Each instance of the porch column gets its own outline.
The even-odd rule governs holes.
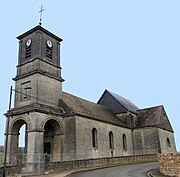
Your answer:
[[[10,165],[14,159],[15,157],[18,153],[18,144],[19,134],[10,134],[8,135],[7,150],[6,159],[6,163]]]
[[[37,130],[39,131],[33,130],[35,131],[30,131],[26,132],[28,133],[27,153],[26,166],[26,174],[41,174],[41,170],[43,169],[44,161],[44,133],[43,129],[42,131]]]

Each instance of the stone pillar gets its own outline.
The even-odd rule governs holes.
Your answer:
[[[9,135],[9,140],[8,138],[9,143],[7,144],[10,144],[11,152],[10,150],[11,156],[12,157],[18,154],[18,145],[19,137],[19,133],[17,134],[13,134]]]
[[[24,154],[27,154],[27,149],[28,139],[27,126],[26,124],[25,129],[25,141]]]
[[[28,141],[26,163],[26,174],[39,174],[43,173],[41,171],[45,169],[43,169],[44,163],[44,142],[44,131],[37,131],[33,130],[35,131],[28,131]]]
[[[54,135],[54,137],[52,145],[52,152],[51,156],[52,154],[51,161],[55,162],[56,161],[61,161],[61,136],[59,135]]]
[[[7,157],[6,161],[8,165],[9,164],[10,165],[14,159],[18,152],[18,142],[19,134],[9,134],[8,137],[7,152],[6,157]]]
[[[43,130],[41,131],[28,131],[28,143],[27,150],[27,154],[43,154],[44,150],[44,144],[43,146],[44,138],[44,132]]]

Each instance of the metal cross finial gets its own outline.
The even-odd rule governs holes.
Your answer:
[[[41,4],[41,8],[39,12],[40,14],[40,20],[39,25],[42,25],[42,13],[44,10],[42,5]]]

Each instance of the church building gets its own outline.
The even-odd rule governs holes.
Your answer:
[[[15,90],[14,107],[10,112],[10,120],[8,130],[7,158],[10,162],[13,157],[18,153],[19,135],[20,128],[25,124],[25,143],[24,154],[31,155],[47,154],[51,161],[62,161],[86,159],[123,156],[164,153],[176,151],[174,133],[163,105],[151,107],[144,109],[140,109],[127,99],[120,96],[108,90],[105,90],[97,103],[92,102],[78,97],[62,90],[62,85],[64,81],[61,75],[61,68],[60,47],[63,40],[40,25],[38,25],[17,37],[19,41],[19,45],[17,73],[14,79],[15,83]]]

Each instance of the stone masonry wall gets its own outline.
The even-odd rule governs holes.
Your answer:
[[[11,177],[18,176],[16,175],[21,174],[21,171],[22,167],[19,163],[19,165],[13,166],[7,166],[6,169],[6,176]],[[3,169],[5,168],[1,167],[0,168],[0,177],[3,177],[3,172],[4,170]]]
[[[157,161],[157,155],[138,155],[136,156],[115,157],[107,158],[92,159],[80,160],[72,161],[56,162],[52,162],[46,163],[46,171],[50,173],[52,173],[70,169],[87,168],[105,167],[109,166],[120,165],[125,165],[129,164],[138,163],[152,162]]]
[[[153,162],[158,160],[157,154],[153,155],[139,155],[133,156],[115,157],[104,158],[92,159],[80,160],[70,161],[54,162],[50,162],[46,161],[45,165],[46,167],[45,168],[46,172],[50,173],[59,172],[65,170],[71,169],[88,168],[92,168],[105,167],[119,165],[126,165],[136,163],[138,163]],[[17,176],[22,173],[22,164],[19,164],[15,166],[8,166],[6,169],[6,174],[8,177]],[[0,167],[0,177],[3,177],[3,167]]]
[[[150,154],[157,153],[158,149],[160,148],[159,145],[159,141],[158,130],[155,126],[155,128],[137,128],[133,130],[134,147],[135,153],[136,155],[143,154]]]
[[[76,115],[76,160],[87,159],[112,157],[126,156],[130,156],[133,155],[132,130],[130,129],[102,122],[100,124],[97,120],[87,119]],[[94,127],[97,131],[97,148],[92,147],[92,130]],[[113,142],[114,148],[110,149],[109,144],[109,134],[110,130],[113,134]],[[123,133],[126,137],[127,147],[127,149],[123,149]],[[69,146],[71,146],[71,142],[70,141]]]
[[[173,177],[180,177],[180,153],[169,153],[167,154],[160,154],[158,155],[158,159],[160,167],[160,171],[165,175],[167,175]]]

